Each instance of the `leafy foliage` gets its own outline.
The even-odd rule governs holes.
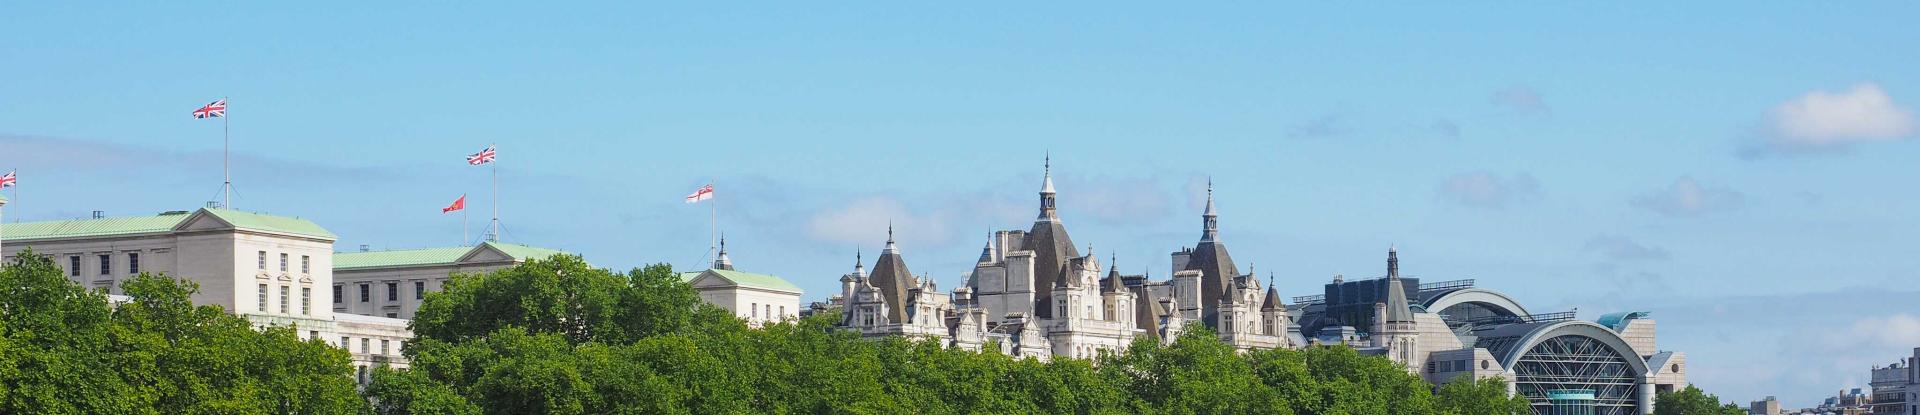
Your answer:
[[[89,291],[66,279],[62,270],[49,259],[24,250],[0,274],[0,413],[111,413],[122,414],[285,413],[349,414],[363,412],[367,404],[355,391],[347,353],[319,341],[302,341],[291,327],[255,330],[247,320],[215,306],[194,306],[189,298],[199,288],[192,282],[145,274],[126,280],[121,287],[132,301],[111,306],[103,293]]]
[[[367,393],[381,414],[457,413],[648,414],[764,413],[941,414],[1060,413],[1093,414],[1471,414],[1528,413],[1525,399],[1507,397],[1500,379],[1450,383],[1436,395],[1431,386],[1392,362],[1343,347],[1239,352],[1203,329],[1190,331],[1166,345],[1142,338],[1124,353],[1047,362],[948,348],[936,342],[901,339],[867,340],[832,326],[839,318],[831,312],[752,330],[723,310],[707,305],[664,264],[621,274],[588,266],[577,258],[557,257],[487,274],[456,276],[445,292],[428,295],[413,325],[418,338],[406,350],[412,365],[409,371],[377,371]]]
[[[1708,394],[1694,386],[1690,385],[1681,391],[1661,393],[1656,397],[1654,415],[1743,415],[1748,412],[1733,404],[1723,404],[1719,398],[1715,395]]]

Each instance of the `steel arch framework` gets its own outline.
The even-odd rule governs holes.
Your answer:
[[[1521,355],[1510,369],[1516,375],[1515,390],[1532,402],[1535,414],[1550,414],[1551,403],[1547,400],[1549,390],[1592,390],[1594,395],[1593,415],[1636,415],[1640,374],[1636,373],[1633,357],[1626,356],[1605,341],[1578,334],[1563,334],[1536,342]]]

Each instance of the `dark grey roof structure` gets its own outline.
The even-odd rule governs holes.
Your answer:
[[[904,260],[900,255],[892,235],[892,226],[889,224],[889,237],[885,248],[877,260],[872,274],[868,279],[879,292],[889,308],[888,318],[892,321],[906,321],[906,305],[908,298],[908,291],[914,287],[914,279]]]
[[[1388,281],[1386,305],[1386,323],[1415,323],[1415,318],[1410,308],[1404,286],[1400,281],[1397,256],[1397,249],[1390,247],[1388,261]]]
[[[1022,240],[1022,249],[1034,251],[1034,286],[1040,287],[1058,286],[1065,266],[1070,260],[1081,256],[1077,250],[1057,215],[1055,207],[1055,193],[1050,174],[1050,156],[1047,161],[1042,191],[1040,191],[1041,203],[1039,215],[1032,227]],[[1036,295],[1036,313],[1043,318],[1052,318],[1052,293],[1047,290],[1040,290]]]
[[[1186,270],[1196,270],[1202,272],[1201,285],[1201,306],[1204,311],[1201,321],[1210,322],[1215,321],[1213,314],[1217,313],[1217,306],[1221,300],[1222,293],[1226,292],[1239,272],[1225,246],[1218,239],[1218,230],[1217,213],[1213,200],[1211,183],[1209,182],[1206,209],[1203,215],[1203,236],[1190,255]]]

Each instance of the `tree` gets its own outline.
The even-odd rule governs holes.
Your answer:
[[[1746,411],[1733,404],[1723,404],[1717,396],[1708,394],[1694,386],[1690,385],[1681,391],[1660,393],[1655,402],[1655,415],[1744,415]]]
[[[557,255],[549,258],[530,260],[517,266],[484,274],[455,275],[440,292],[428,294],[411,322],[416,338],[456,342],[477,338],[507,327],[521,327],[532,333],[552,333],[562,335],[571,343],[599,342],[609,344],[626,344],[650,336],[681,331],[711,329],[710,325],[738,324],[729,314],[705,303],[663,263],[621,274],[589,266],[577,255]]]
[[[1508,394],[1507,385],[1504,379],[1495,377],[1474,379],[1470,376],[1461,375],[1439,387],[1437,402],[1441,413],[1456,415],[1527,414],[1531,413],[1531,404],[1524,396]]]
[[[228,313],[218,306],[194,306],[190,299],[199,286],[191,282],[147,274],[136,275],[120,286],[132,300],[116,306],[109,305],[103,292],[88,291],[66,279],[62,270],[49,259],[24,250],[0,274],[0,349],[0,386],[0,413],[284,413],[347,414],[361,412],[367,404],[355,393],[348,353],[316,340],[300,340],[294,329],[276,326],[257,331],[246,319]]]

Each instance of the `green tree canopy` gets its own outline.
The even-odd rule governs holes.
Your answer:
[[[317,340],[300,340],[292,328],[279,327],[257,330],[244,318],[230,314],[218,306],[194,306],[189,298],[198,288],[193,282],[146,274],[128,279],[120,285],[131,301],[111,306],[102,292],[89,291],[72,282],[51,259],[24,250],[0,272],[0,413],[116,413],[139,414],[278,413],[350,414],[364,411],[367,403],[355,392],[349,354]]]
[[[835,327],[836,311],[750,330],[726,312],[702,304],[695,292],[662,264],[624,274],[591,268],[576,258],[558,257],[485,274],[457,276],[445,292],[428,296],[414,325],[420,336],[406,351],[413,359],[408,371],[377,371],[368,393],[380,414],[468,413],[634,414],[773,413],[932,414],[1072,413],[1077,414],[1468,414],[1527,413],[1526,400],[1507,396],[1500,380],[1455,382],[1435,394],[1431,386],[1400,365],[1344,347],[1316,347],[1303,350],[1237,351],[1203,328],[1188,331],[1167,345],[1142,337],[1124,352],[1091,359],[1058,358],[1047,362],[952,348],[937,341],[894,338],[871,340]]]
[[[1655,415],[1743,415],[1748,412],[1731,403],[1723,404],[1717,396],[1708,394],[1694,386],[1690,385],[1684,389],[1679,391],[1661,393],[1657,396],[1655,406]]]

